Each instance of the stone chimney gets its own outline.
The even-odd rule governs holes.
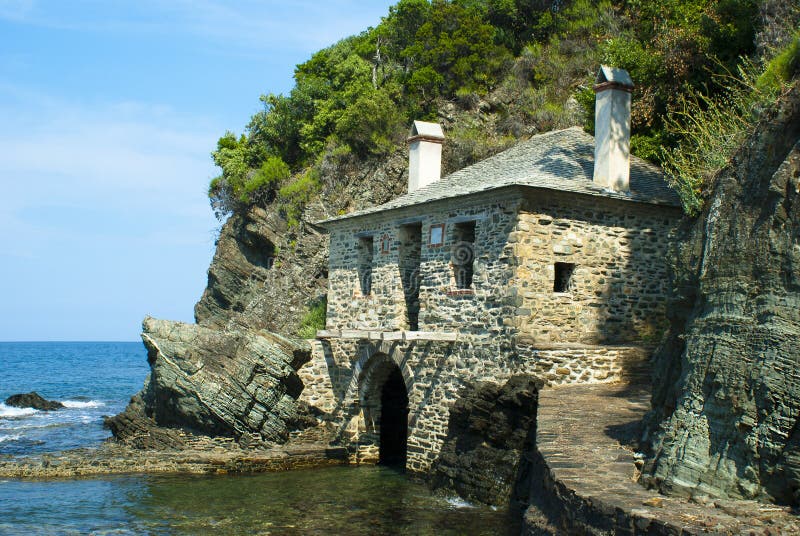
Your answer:
[[[630,156],[631,93],[634,87],[631,77],[626,70],[601,65],[594,88],[596,93],[595,114],[595,136],[594,183],[606,189],[618,192],[629,192]]]
[[[409,168],[408,193],[412,192],[439,180],[441,176],[441,161],[442,145],[444,141],[444,135],[440,124],[420,121],[414,121],[408,141],[409,145]]]

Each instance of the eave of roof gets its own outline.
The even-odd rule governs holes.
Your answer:
[[[321,225],[436,201],[473,195],[511,186],[528,187],[615,199],[624,201],[677,207],[681,204],[678,196],[667,184],[662,171],[657,167],[635,156],[631,156],[630,192],[624,193],[603,189],[592,182],[594,159],[594,138],[577,126],[534,136],[500,153],[455,172],[425,187],[394,199],[386,203],[320,222]]]

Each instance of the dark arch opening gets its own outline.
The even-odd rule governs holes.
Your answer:
[[[379,464],[401,469],[405,469],[407,454],[408,416],[408,397],[404,380],[399,367],[394,367],[383,385],[381,393],[380,441]]]

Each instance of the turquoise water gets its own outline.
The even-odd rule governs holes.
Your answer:
[[[467,506],[454,501],[431,497],[424,486],[411,482],[404,476],[379,467],[335,467],[331,468],[242,476],[189,477],[185,476],[142,476],[55,482],[0,482],[0,534],[169,534],[180,535],[213,534],[238,535],[259,534],[304,535],[308,534],[441,535],[483,534],[488,535],[519,534],[519,528],[505,512]]]
[[[518,516],[505,511],[468,505],[462,501],[431,496],[426,487],[390,470],[377,467],[336,467],[244,476],[142,475],[46,481],[0,480],[0,535],[57,534],[138,534],[167,535],[222,534],[229,536],[256,534],[303,535],[307,534],[442,535],[481,534],[492,535],[519,534]],[[140,389],[148,371],[145,351],[140,343],[0,343],[0,400],[15,393],[35,390],[47,398],[64,401],[71,407],[51,413],[24,411],[0,405],[0,456],[17,456],[81,447],[96,447],[110,435],[102,427],[102,416],[122,411],[131,395]]]

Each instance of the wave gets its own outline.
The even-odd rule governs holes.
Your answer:
[[[86,401],[72,400],[65,400],[60,402],[67,408],[96,408],[101,407],[105,405],[105,403],[101,401],[91,400]]]
[[[15,441],[20,439],[22,435],[18,434],[13,434],[15,435],[0,435],[0,443],[2,443],[8,441]]]
[[[23,408],[11,407],[4,404],[0,402],[0,418],[14,418],[23,417],[31,415],[38,413],[38,410],[31,408]]]

